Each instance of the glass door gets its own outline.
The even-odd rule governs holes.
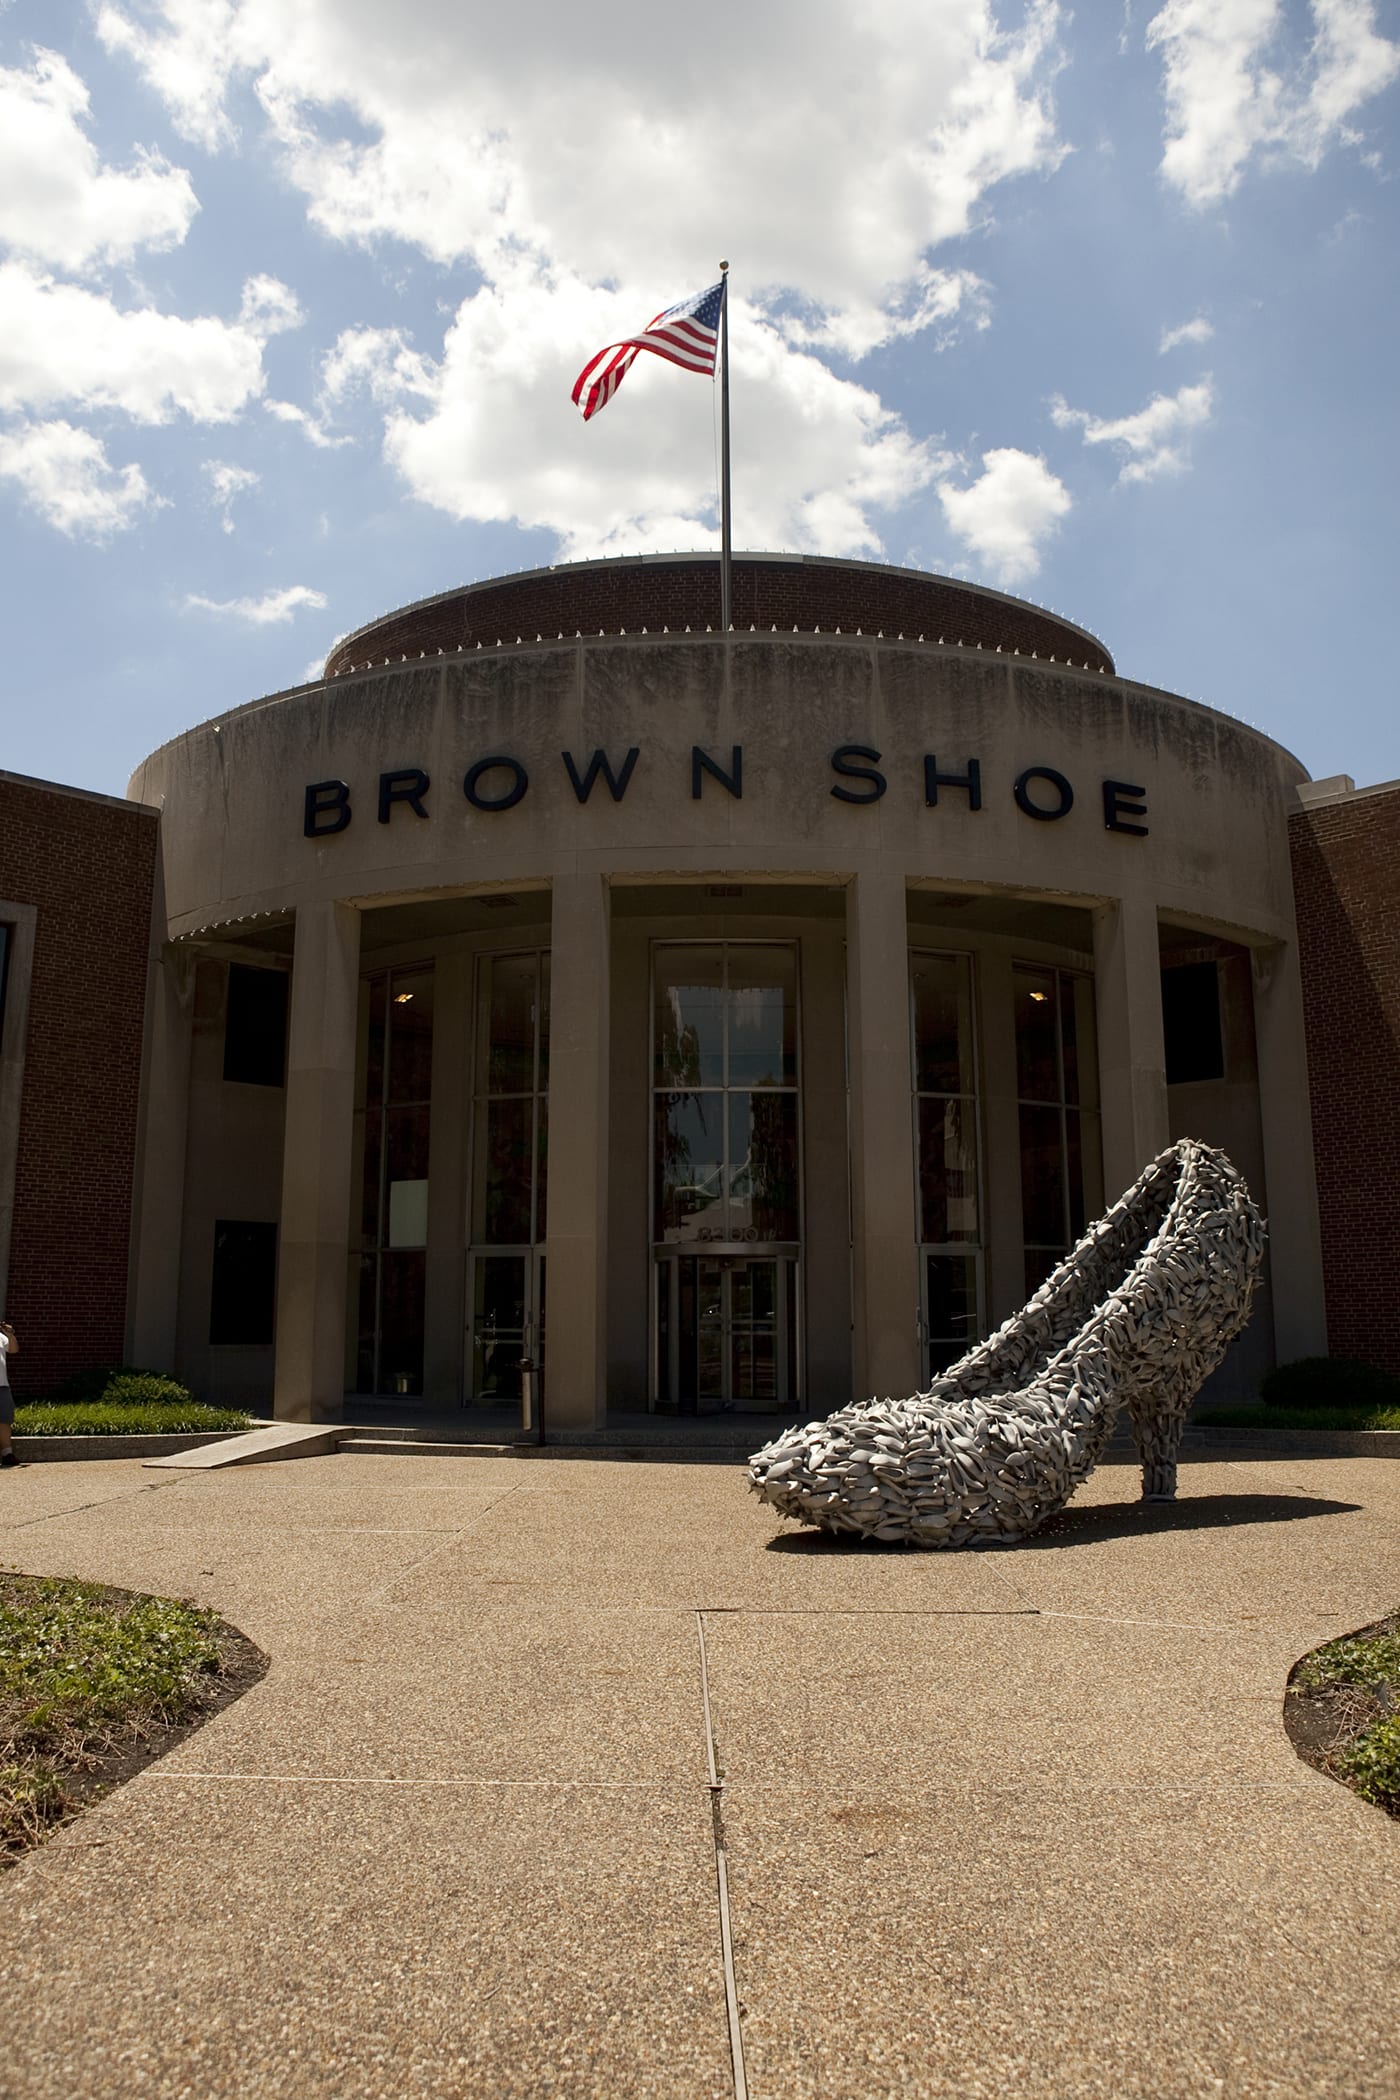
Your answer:
[[[727,1409],[782,1412],[796,1404],[797,1264],[795,1255],[716,1254],[663,1256],[656,1264],[657,1291],[658,1395],[681,1413]]]
[[[653,952],[653,1390],[659,1403],[684,1411],[721,1406],[781,1410],[797,1405],[799,1379],[800,1139],[796,947],[782,942],[657,943]]]
[[[911,1009],[920,1246],[920,1340],[924,1380],[929,1380],[966,1353],[982,1332],[982,1247],[972,963],[968,955],[914,952],[910,956]]]

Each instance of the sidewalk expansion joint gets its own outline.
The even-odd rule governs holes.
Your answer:
[[[701,1684],[721,1945],[735,2100],[748,2100],[741,2019],[733,1957],[733,1946],[728,1887],[727,1856],[722,1804],[724,1781],[717,1762],[710,1695],[703,1612],[697,1609],[695,1617],[699,1649]]]

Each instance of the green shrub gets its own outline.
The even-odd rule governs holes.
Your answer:
[[[1361,1796],[1396,1815],[1400,1815],[1400,1714],[1392,1714],[1374,1723],[1360,1734],[1335,1760],[1337,1770]]]
[[[143,1404],[174,1404],[185,1406],[192,1404],[192,1396],[189,1390],[172,1378],[160,1374],[144,1372],[123,1372],[113,1376],[98,1400],[98,1404],[109,1407]]]
[[[1266,1374],[1260,1385],[1261,1399],[1270,1406],[1305,1409],[1326,1408],[1392,1408],[1400,1406],[1400,1380],[1368,1363],[1340,1357],[1308,1357],[1277,1366]]]
[[[246,1431],[252,1423],[243,1411],[210,1407],[186,1397],[182,1400],[158,1399],[143,1402],[39,1403],[16,1406],[14,1429],[15,1437],[42,1436],[184,1434],[218,1431]]]
[[[1232,1406],[1223,1405],[1203,1408],[1191,1418],[1195,1427],[1248,1428],[1281,1431],[1296,1430],[1317,1432],[1400,1431],[1400,1406],[1302,1407],[1243,1403]]]
[[[55,1405],[81,1404],[114,1397],[141,1399],[189,1399],[189,1392],[166,1374],[135,1366],[107,1366],[87,1369],[74,1374],[48,1395],[49,1403]],[[128,1381],[152,1382],[158,1389],[124,1392],[114,1395],[111,1389],[117,1385],[125,1386]]]

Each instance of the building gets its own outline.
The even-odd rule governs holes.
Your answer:
[[[126,1160],[131,1199],[111,1182],[102,1351],[175,1370],[203,1395],[333,1417],[349,1392],[471,1406],[512,1397],[522,1356],[543,1359],[550,1421],[588,1427],[609,1407],[826,1411],[856,1396],[912,1390],[1017,1307],[1083,1226],[1170,1138],[1190,1133],[1227,1148],[1270,1215],[1269,1286],[1218,1380],[1246,1391],[1269,1362],[1345,1346],[1400,1369],[1393,1299],[1358,1264],[1368,1204],[1395,1207],[1398,791],[1317,784],[1272,740],[1223,714],[1123,678],[1092,634],[1003,593],[875,564],[764,555],[735,561],[733,633],[719,633],[717,562],[705,555],[577,563],[446,593],[377,620],[336,647],[322,680],[196,726],[137,767],[127,806],[52,793],[54,820],[124,825],[129,857],[36,908],[69,991],[55,1026],[81,1066],[88,948],[120,977],[122,1026],[143,1025],[142,1080],[102,1107],[104,1156]],[[16,1323],[48,1318],[18,1204],[8,1306]],[[18,1150],[50,1179],[30,1028]],[[18,948],[27,891],[15,871],[0,917]]]

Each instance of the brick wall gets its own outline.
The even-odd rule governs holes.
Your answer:
[[[717,560],[663,561],[622,560],[527,574],[446,594],[376,621],[338,645],[327,661],[327,675],[409,655],[564,634],[697,628],[719,623],[719,574]],[[1101,644],[1046,611],[915,572],[822,561],[765,562],[736,560],[733,575],[733,624],[768,628],[897,634],[1037,654],[1113,672],[1113,662]]]
[[[17,1393],[38,1396],[76,1368],[122,1361],[146,978],[158,820],[151,810],[0,776],[0,898],[37,907],[6,1309],[21,1342],[11,1373]]]
[[[1329,1340],[1332,1355],[1361,1358],[1400,1375],[1400,793],[1400,788],[1303,809],[1289,820],[1303,985]]]

